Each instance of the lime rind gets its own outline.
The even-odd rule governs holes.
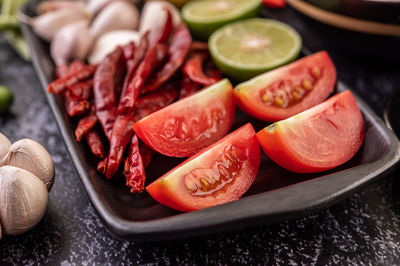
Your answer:
[[[237,21],[250,18],[256,17],[260,14],[262,1],[260,0],[248,0],[249,4],[245,6],[248,8],[238,10],[229,14],[221,15],[214,18],[209,18],[200,19],[194,15],[195,19],[187,10],[195,3],[204,1],[191,1],[185,5],[182,9],[182,17],[184,21],[188,26],[193,36],[197,39],[207,41],[211,34],[221,27],[227,24]],[[237,0],[242,1],[244,0]]]
[[[281,22],[268,19],[254,18],[229,24],[219,29],[210,36],[209,45],[211,55],[218,68],[225,74],[236,81],[242,81],[247,80],[255,76],[291,62],[297,58],[301,50],[302,42],[300,35],[290,26]],[[267,62],[257,63],[242,63],[237,60],[240,56],[240,51],[236,50],[228,51],[229,57],[224,56],[224,52],[220,51],[218,44],[218,40],[224,37],[227,31],[235,32],[235,35],[239,35],[239,31],[245,32],[248,31],[255,27],[275,28],[288,36],[284,37],[289,41],[293,41],[293,46],[289,48],[287,53],[281,56]],[[274,57],[272,53],[270,53],[269,57]],[[233,56],[234,52],[237,54]]]

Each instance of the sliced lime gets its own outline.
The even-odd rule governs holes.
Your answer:
[[[192,33],[195,37],[206,41],[208,38],[214,31],[222,26],[234,21],[247,18],[255,17],[259,15],[261,4],[261,0],[199,0],[195,1],[191,1],[184,6],[182,10],[182,16],[184,20],[189,27]]]
[[[237,81],[243,81],[277,67],[288,63],[296,59],[300,52],[302,44],[301,36],[290,26],[281,22],[273,20],[257,18],[253,18],[226,25],[213,33],[209,40],[209,48],[214,61],[223,73]]]

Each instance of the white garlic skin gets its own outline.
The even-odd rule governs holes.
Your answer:
[[[73,22],[84,20],[89,21],[91,18],[91,16],[85,9],[77,7],[69,7],[67,8],[59,9],[52,12],[46,13],[31,19],[27,19],[22,17],[19,18],[25,22],[32,25],[35,33],[45,40],[49,42],[60,29],[65,26]]]
[[[119,1],[113,1],[100,11],[100,12],[94,19],[92,23],[90,28],[92,35],[95,39],[108,32],[118,30],[136,30],[139,20],[139,11],[134,5],[127,1]]]
[[[51,41],[50,52],[51,50],[51,55],[56,65],[68,65],[72,61],[76,59],[85,60],[91,48],[93,43],[93,39],[90,31],[89,30],[89,21],[82,20],[82,21],[73,22],[63,27],[58,31],[56,33]]]
[[[11,143],[7,137],[1,133],[0,134],[0,165],[1,167],[1,162],[4,157],[8,152],[11,146]]]
[[[47,151],[42,145],[35,141],[30,139],[22,139],[13,143],[10,148],[7,154],[3,159],[4,163],[3,165],[8,165],[17,167],[25,170],[30,172],[36,176],[42,181],[49,191],[53,185],[55,172],[54,164],[50,155]]]
[[[46,210],[48,201],[48,193],[46,187],[40,179],[30,172],[11,166],[0,167],[0,221],[3,233],[7,235],[19,235],[29,230],[39,223],[43,216]]]

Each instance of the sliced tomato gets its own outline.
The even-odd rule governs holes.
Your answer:
[[[135,123],[133,127],[139,138],[156,151],[165,155],[175,157],[187,157],[192,155],[223,137],[228,132],[232,125],[235,112],[235,107],[232,86],[229,80],[225,79],[214,84],[191,96],[174,103],[146,117]]]
[[[240,108],[252,116],[265,121],[278,121],[292,116],[320,103],[332,93],[336,82],[336,69],[327,52],[322,51],[296,61],[290,64],[260,75],[246,82],[240,84],[235,87],[235,98]]]
[[[353,157],[361,146],[364,138],[364,120],[354,97],[350,91],[346,91],[332,97],[324,102],[306,111],[285,120],[277,122],[265,128],[257,133],[257,136],[264,152],[274,161],[281,166],[291,171],[301,173],[311,173],[324,171],[335,167],[344,163]]]
[[[247,124],[231,133],[216,143],[190,158],[185,161],[149,185],[146,189],[154,199],[162,204],[177,210],[184,211],[192,211],[209,207],[225,203],[239,199],[250,187],[254,180],[257,174],[260,162],[260,148],[253,128],[251,124]]]

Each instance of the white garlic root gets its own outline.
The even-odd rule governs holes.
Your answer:
[[[23,22],[31,25],[36,33],[42,38],[47,41],[50,41],[56,33],[59,30],[66,25],[76,21],[86,20],[90,22],[91,16],[84,8],[74,7],[69,7],[60,9],[32,18],[22,15],[24,14],[19,13],[19,19]]]
[[[91,48],[93,43],[93,39],[91,33],[89,29],[89,22],[83,20],[81,21],[74,22],[63,27],[57,32],[51,42],[51,55],[56,65],[68,64],[72,61],[76,59],[85,60]]]
[[[2,160],[4,157],[8,152],[11,146],[11,143],[7,137],[1,133],[0,134],[0,167],[2,164]]]
[[[134,5],[129,2],[125,1],[113,1],[106,6],[94,19],[90,28],[92,35],[95,39],[108,32],[116,30],[124,30],[122,29],[130,30],[134,30],[138,27],[139,14],[138,10]]]
[[[176,7],[169,3],[164,1],[147,1],[142,10],[140,19],[139,28],[139,32],[142,34],[147,31],[150,31],[150,39],[157,37],[152,34],[157,34],[161,31],[165,24],[167,18],[167,14],[164,9],[166,9],[171,12],[174,26],[175,27],[182,22],[179,10]]]
[[[41,180],[31,173],[22,169],[11,166],[0,167],[0,221],[3,233],[7,235],[15,235],[22,234],[36,225],[42,219],[47,207],[48,197],[48,193],[46,188]]]
[[[54,177],[55,173],[54,164],[50,155],[47,151],[42,145],[35,141],[30,139],[22,139],[13,143],[10,148],[3,160],[3,165],[8,165],[20,168],[30,172],[40,179],[49,191],[54,183]]]
[[[90,64],[98,64],[103,61],[104,58],[110,53],[118,46],[122,46],[132,41],[137,44],[139,42],[140,36],[139,32],[135,31],[127,30],[117,30],[119,31],[114,31],[104,34],[99,38],[98,38],[93,47],[89,56],[88,60]]]
[[[53,11],[65,8],[79,8],[84,9],[86,5],[85,4],[85,3],[80,1],[60,0],[48,0],[46,1],[40,2],[37,7],[37,13],[39,14],[43,14],[49,12],[53,12]]]

